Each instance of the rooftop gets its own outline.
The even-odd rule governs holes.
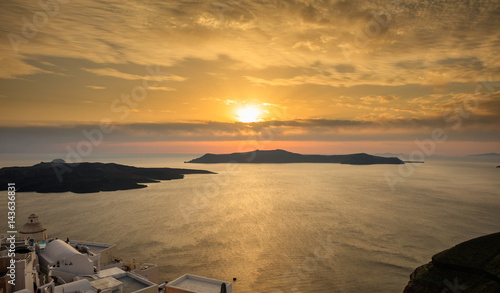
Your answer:
[[[112,277],[107,277],[105,278],[99,279],[91,281],[90,282],[90,283],[94,289],[104,291],[107,290],[118,290],[123,286],[122,282],[121,282],[116,279]]]
[[[97,275],[100,278],[105,278],[105,277],[121,275],[126,273],[125,271],[119,268],[115,267],[107,269],[105,269],[98,272]]]
[[[232,293],[232,285],[230,282],[226,282],[218,280],[189,274],[187,274],[167,284],[166,287],[169,288],[185,290],[190,292],[203,293],[220,293],[222,283],[226,283],[227,291],[228,293]]]
[[[109,269],[101,270],[97,275],[97,277],[105,279],[111,277],[123,284],[123,293],[129,293],[141,290],[152,286],[156,286],[158,285],[143,278],[124,271],[118,268],[114,267]]]
[[[121,292],[122,293],[130,293],[139,291],[153,287],[157,287],[157,284],[153,283],[148,280],[136,275],[126,272],[118,268],[115,267],[99,271],[97,274],[90,276],[79,276],[75,279],[90,281],[94,290],[101,289],[101,291],[109,290],[115,293]]]
[[[123,293],[129,293],[141,290],[151,286],[142,281],[132,277],[129,275],[124,275],[120,277],[115,277],[116,279],[122,283],[123,283],[124,288],[123,289]]]
[[[45,249],[40,251],[40,256],[45,259],[49,263],[55,263],[64,259],[68,260],[74,255],[78,255],[82,254],[68,244],[63,241],[59,239],[54,240],[47,243]]]
[[[111,247],[115,246],[115,244],[98,243],[94,242],[76,241],[70,241],[70,245],[74,246],[76,245],[89,247],[87,248],[94,254],[98,254],[102,251]]]
[[[81,280],[77,281],[54,287],[54,293],[59,293],[78,292],[76,291],[88,293],[93,293],[95,292],[92,287],[89,281],[87,280]]]

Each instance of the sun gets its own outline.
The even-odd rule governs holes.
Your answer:
[[[263,120],[260,118],[263,113],[261,109],[256,106],[249,105],[244,107],[243,107],[236,110],[237,119],[241,122],[246,123],[257,122]]]

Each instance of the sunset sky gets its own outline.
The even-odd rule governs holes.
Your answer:
[[[419,149],[414,140],[432,139],[435,129],[442,129],[447,138],[431,152],[436,155],[459,155],[500,151],[500,1],[415,1],[255,0],[97,1],[43,0],[39,1],[1,1],[0,6],[1,25],[0,52],[0,152],[32,152],[63,153],[90,142],[94,153],[185,153],[228,152],[281,148],[304,153],[408,153]]]

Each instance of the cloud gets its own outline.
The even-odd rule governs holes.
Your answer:
[[[333,78],[329,76],[321,75],[315,75],[311,76],[305,75],[301,75],[299,76],[295,76],[291,78],[278,78],[269,80],[256,77],[252,76],[245,76],[249,81],[258,85],[284,86],[293,86],[310,84],[319,85],[323,85],[336,86],[340,85],[338,80]]]
[[[426,84],[441,87],[452,81],[471,82],[484,71],[500,64],[495,52],[498,32],[494,30],[499,6],[496,1],[464,2],[435,1],[418,3],[409,0],[392,2],[378,0],[362,1],[305,1],[293,0],[277,2],[204,0],[196,1],[181,0],[173,2],[155,1],[129,3],[119,2],[105,3],[95,0],[61,3],[60,12],[50,18],[34,37],[19,45],[20,51],[15,55],[7,38],[1,40],[0,78],[18,78],[24,75],[49,73],[42,68],[26,63],[26,57],[38,55],[88,59],[94,63],[118,65],[129,62],[144,65],[172,66],[187,58],[211,60],[223,54],[249,68],[292,67],[305,72],[292,77],[276,76],[272,79],[260,75],[246,75],[257,85],[291,86],[306,84],[337,86],[350,86],[368,84],[402,85],[407,84]],[[4,20],[2,30],[22,36],[23,17],[30,19],[39,8],[37,3],[25,3],[7,2],[0,13]],[[139,80],[142,73],[122,71],[111,65],[111,68],[89,68],[91,73],[128,80]],[[381,25],[380,32],[369,38],[366,45],[356,47],[356,39],[360,39],[360,32],[366,35],[367,29],[377,30],[374,26],[378,16],[386,16],[388,25]],[[309,72],[315,62],[330,64],[323,72]],[[344,44],[351,44],[356,50],[350,61],[345,57]]]
[[[97,90],[102,90],[107,88],[103,86],[96,86],[88,85],[90,86],[86,86],[86,87]]]
[[[152,86],[148,87],[148,90],[151,90],[156,91],[154,90],[161,91],[176,91],[178,90],[174,88],[164,87],[159,87]]]
[[[297,48],[303,48],[313,52],[316,51],[322,50],[322,47],[319,46],[310,41],[301,41],[294,44],[292,48],[296,49]]]
[[[99,68],[95,69],[83,68],[83,70],[93,73],[100,76],[106,76],[113,77],[121,79],[130,80],[142,80],[149,76],[147,75],[139,75],[121,72],[113,68]],[[158,81],[184,81],[187,79],[184,77],[168,74],[164,73],[161,75],[154,75],[154,79]]]
[[[367,104],[372,104],[374,103],[383,104],[398,100],[399,98],[400,97],[392,96],[369,96],[365,97],[362,97],[361,100],[362,100]]]
[[[138,142],[185,141],[222,141],[259,140],[264,139],[278,141],[364,141],[369,140],[384,141],[411,141],[428,138],[434,129],[443,128],[453,141],[495,141],[499,131],[497,126],[500,120],[498,113],[485,113],[481,115],[473,115],[468,118],[463,118],[459,128],[454,130],[455,122],[449,124],[441,117],[436,117],[425,119],[408,119],[386,114],[367,116],[357,120],[310,119],[266,121],[248,124],[242,123],[227,123],[208,121],[195,121],[187,123],[150,123],[112,124],[114,130],[110,133],[103,134],[103,142],[110,143]],[[64,149],[66,145],[74,145],[82,141],[88,141],[88,133],[94,133],[100,130],[98,124],[52,125],[20,126],[0,126],[0,135],[6,139],[0,148],[0,152],[15,151],[15,145],[30,146],[32,151],[39,146]],[[491,107],[500,108],[500,100],[498,96],[488,100],[485,105]]]
[[[355,67],[351,65],[347,64],[340,64],[333,67],[340,73],[354,73],[355,71]]]
[[[404,137],[443,124],[442,114],[465,102],[485,79],[491,85],[500,80],[500,59],[498,55],[500,16],[499,1],[448,1],[314,0],[263,1],[243,0],[113,1],[83,0],[59,2],[59,11],[37,28],[37,33],[30,37],[23,35],[24,18],[32,22],[35,13],[41,11],[38,1],[5,1],[0,12],[2,32],[24,38],[16,53],[9,37],[0,38],[0,83],[3,95],[17,99],[2,98],[3,120],[44,122],[51,119],[71,124],[71,120],[92,121],[115,114],[109,108],[115,99],[130,93],[148,73],[146,67],[160,67],[164,73],[156,77],[166,83],[149,88],[148,96],[130,116],[130,123],[143,120],[164,123],[167,116],[174,124],[165,124],[163,138],[180,139],[185,135],[189,139],[236,139],[255,132],[257,126],[207,123],[179,124],[173,122],[197,119],[228,121],[228,117],[214,116],[243,101],[254,101],[286,107],[290,115],[304,120],[285,119],[291,124],[275,127],[287,139],[314,139],[347,136],[384,138],[382,126]],[[484,139],[498,121],[499,110],[496,95],[489,95],[463,124],[461,137]],[[117,127],[124,139],[126,130],[146,138],[147,129],[156,128],[150,125],[140,132],[130,125]],[[170,115],[147,115],[151,112],[172,109]],[[337,119],[314,120],[314,118],[333,118]],[[41,113],[40,108],[53,109]],[[347,57],[346,48],[353,48]],[[52,130],[61,132],[64,127]]]
[[[140,80],[144,78],[144,76],[137,75],[121,72],[115,69],[110,68],[92,69],[83,68],[83,70],[102,76],[108,76],[122,79],[131,80]]]

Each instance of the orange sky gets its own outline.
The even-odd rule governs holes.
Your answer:
[[[152,154],[162,154],[169,149],[169,153],[186,154],[223,153],[243,152],[250,151],[257,149],[263,150],[284,149],[293,152],[308,154],[347,154],[365,152],[368,148],[374,154],[381,154],[388,155],[387,150],[398,149],[401,153],[389,153],[392,155],[402,155],[407,157],[413,152],[417,152],[413,156],[419,160],[420,154],[424,154],[423,160],[430,158],[413,142],[393,142],[389,141],[381,142],[342,142],[306,141],[302,142],[298,141],[273,141],[269,142],[249,141],[207,141],[199,142],[181,141],[167,142],[163,141],[161,142],[137,142],[115,143],[105,143],[99,147],[99,153],[108,154],[114,153],[125,154],[129,153]],[[432,156],[443,154],[447,156],[464,156],[464,150],[469,150],[474,149],[479,153],[488,153],[491,149],[500,149],[500,142],[463,142],[459,143],[444,143],[436,144],[436,148]],[[73,150],[77,150],[77,144],[70,145]],[[86,156],[81,156],[83,160]],[[68,151],[63,154],[67,155]]]
[[[500,19],[498,1],[485,1],[468,3],[443,1],[324,1],[302,0],[261,2],[248,0],[234,1],[215,0],[183,1],[106,1],[51,1],[52,5],[6,1],[0,3],[1,24],[5,37],[0,39],[0,152],[64,152],[89,138],[84,134],[98,131],[100,121],[111,121],[115,130],[103,134],[101,143],[92,147],[92,152],[111,152],[111,146],[119,146],[120,152],[152,152],[195,153],[236,151],[241,141],[258,146],[264,137],[271,142],[261,149],[279,148],[308,153],[390,152],[407,154],[415,149],[415,140],[432,139],[433,130],[442,129],[447,137],[432,154],[459,155],[486,152],[499,152],[500,92],[500,61],[498,50]]]

